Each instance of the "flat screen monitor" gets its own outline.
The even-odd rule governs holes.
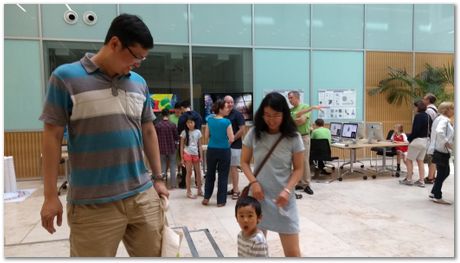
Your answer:
[[[341,137],[343,138],[352,139],[356,139],[357,132],[358,130],[358,124],[356,123],[344,123],[342,127],[342,132]]]
[[[204,104],[203,115],[203,119],[206,120],[209,115],[214,113],[212,111],[212,106],[214,102],[218,99],[222,99],[228,95],[232,96],[234,100],[234,109],[238,110],[243,116],[246,121],[253,121],[253,107],[252,103],[253,97],[251,92],[242,92],[240,93],[204,93],[203,96],[204,101],[203,106]]]
[[[357,125],[358,123],[358,127],[357,138],[355,139],[364,139],[366,137],[365,128],[365,123],[363,122],[358,122]]]
[[[383,126],[381,122],[367,122],[366,125],[366,130],[368,142],[371,143],[378,141],[384,141],[383,132]]]
[[[330,125],[331,136],[334,137],[339,137],[341,136],[342,124],[342,123],[335,122],[331,122]]]

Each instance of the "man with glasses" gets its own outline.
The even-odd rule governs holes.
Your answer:
[[[315,109],[317,110],[321,110],[321,106],[310,106],[306,104],[300,102],[300,93],[297,91],[290,91],[288,94],[288,100],[293,106],[291,109],[291,114],[297,126],[298,132],[301,134],[305,149],[304,160],[304,171],[303,175],[301,179],[298,183],[295,188],[297,190],[304,190],[308,195],[313,195],[314,193],[310,186],[311,180],[310,162],[309,158],[310,154],[310,121],[311,111]]]
[[[121,239],[130,256],[161,256],[161,235],[164,224],[164,213],[160,206],[160,195],[168,197],[169,194],[162,180],[157,136],[153,123],[154,117],[146,80],[131,70],[139,67],[154,45],[149,29],[137,16],[122,14],[113,20],[107,34],[104,44],[96,54],[87,53],[80,61],[59,66],[51,75],[43,111],[40,119],[44,121],[43,144],[44,201],[41,212],[42,226],[51,234],[55,232],[54,220],[57,216],[57,225],[61,226],[63,209],[56,189],[61,142],[65,125],[69,127],[69,152],[71,171],[67,201],[67,217],[70,230],[70,256],[115,256]],[[144,164],[144,153],[152,169],[153,175],[148,172]]]

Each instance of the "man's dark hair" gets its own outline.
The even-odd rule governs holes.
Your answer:
[[[414,102],[414,106],[417,108],[417,112],[425,112],[427,108],[425,104],[424,104],[422,100],[417,100],[419,101]]]
[[[164,117],[165,116],[169,116],[169,109],[166,108],[161,111],[161,115]]]
[[[141,45],[145,49],[152,49],[154,45],[154,41],[149,29],[145,24],[138,16],[127,14],[121,14],[115,18],[112,22],[105,38],[104,45],[108,43],[112,37],[117,36],[124,47],[134,46],[137,43]]]
[[[243,197],[239,198],[235,206],[235,215],[237,218],[237,213],[239,208],[248,206],[252,206],[255,209],[256,213],[257,216],[260,217],[262,212],[261,210],[261,206],[259,201],[253,197],[249,196],[245,197]]]
[[[319,118],[315,120],[315,124],[319,127],[323,127],[324,125],[324,120],[320,118]]]
[[[430,104],[434,104],[436,101],[436,97],[435,95],[431,93],[427,93],[425,96],[428,100],[430,103]]]
[[[271,92],[265,96],[256,112],[255,116],[254,127],[255,135],[256,139],[260,139],[262,131],[268,131],[268,126],[265,122],[263,117],[264,113],[264,108],[269,107],[275,111],[283,113],[282,122],[280,128],[281,134],[285,137],[293,137],[297,136],[297,127],[294,121],[291,116],[290,110],[286,100],[284,96],[277,92]]]
[[[181,107],[186,108],[191,107],[190,101],[189,100],[185,100],[181,102],[180,105]]]
[[[175,103],[174,108],[175,109],[180,109],[181,107],[180,103]]]

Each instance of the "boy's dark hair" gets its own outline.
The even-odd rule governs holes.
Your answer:
[[[259,107],[256,112],[254,120],[254,127],[255,135],[256,139],[260,139],[262,131],[268,131],[268,127],[263,117],[264,113],[264,107],[270,107],[275,111],[283,113],[283,119],[280,127],[280,131],[284,137],[293,137],[297,136],[297,127],[294,121],[291,116],[290,110],[286,100],[284,96],[277,92],[271,92],[264,97]]]
[[[319,118],[315,120],[315,124],[320,127],[323,127],[324,125],[324,120],[320,118]]]
[[[107,33],[104,43],[104,45],[108,43],[112,37],[117,36],[124,47],[134,46],[137,43],[141,45],[145,49],[152,49],[154,45],[154,41],[149,29],[145,24],[138,16],[127,14],[122,14],[114,18]]]
[[[424,104],[422,100],[417,100],[419,101],[414,102],[414,106],[417,108],[417,112],[425,112],[427,108],[425,104]]]
[[[189,100],[185,100],[180,103],[180,107],[186,108],[191,107],[190,101]]]
[[[251,206],[255,209],[256,213],[257,216],[260,217],[262,212],[261,210],[261,206],[259,201],[253,197],[249,196],[245,197],[243,197],[239,198],[235,206],[235,215],[237,218],[237,212],[239,208],[247,206]]]
[[[175,103],[174,108],[175,109],[180,109],[181,107],[180,103]]]
[[[430,104],[434,104],[436,101],[436,96],[432,93],[427,93],[425,96],[428,100],[430,103]]]
[[[162,110],[161,113],[161,114],[163,117],[168,116],[169,116],[169,109],[166,108]]]
[[[217,99],[214,103],[212,107],[212,112],[213,110],[214,114],[218,114],[220,109],[223,109],[225,106],[225,101],[222,99]]]

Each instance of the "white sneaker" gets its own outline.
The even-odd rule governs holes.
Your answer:
[[[422,181],[418,180],[419,181],[415,181],[413,184],[413,185],[423,188],[425,187],[425,183]]]
[[[434,194],[430,193],[429,195],[429,199],[433,201],[435,199]]]
[[[441,204],[449,205],[453,204],[452,203],[448,201],[441,198],[442,199],[438,199],[434,198],[433,201],[433,202]]]
[[[400,184],[412,186],[413,184],[413,182],[408,180],[406,178],[402,180],[399,180],[399,182]]]

